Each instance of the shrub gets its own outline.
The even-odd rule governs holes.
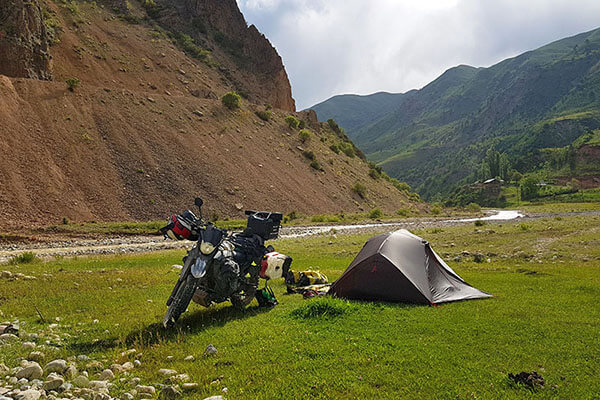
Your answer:
[[[363,184],[359,182],[356,182],[352,187],[352,191],[362,198],[366,198],[367,187]]]
[[[485,221],[481,220],[476,220],[474,223],[475,226],[480,227],[484,226],[486,223]]]
[[[317,158],[316,157],[313,151],[310,151],[306,150],[302,152],[303,156],[308,159],[313,161]]]
[[[340,150],[347,156],[351,158],[355,157],[355,152],[354,148],[351,143],[345,142],[343,142],[339,144]]]
[[[329,119],[327,122],[332,131],[336,133],[339,137],[342,133],[342,130],[334,119]]]
[[[316,215],[312,217],[311,218],[311,222],[317,223],[320,222],[325,222],[325,216],[323,215]]]
[[[410,212],[411,213],[409,209],[404,208],[402,209],[397,210],[396,214],[403,217],[407,217],[410,216]]]
[[[431,208],[431,213],[434,215],[438,215],[440,214],[442,210],[441,211],[441,207],[437,206],[435,206]]]
[[[222,101],[223,105],[232,110],[239,108],[241,105],[241,96],[236,93],[235,91],[232,91],[227,93],[222,97]]]
[[[313,160],[312,162],[311,160],[310,167],[311,167],[316,170],[320,171],[324,170],[323,169],[319,162],[315,160]]]
[[[271,119],[273,114],[271,110],[265,109],[267,110],[260,110],[255,112],[255,113],[260,119],[264,121],[268,121]]]
[[[66,82],[68,90],[72,92],[80,85],[80,80],[77,78],[69,78],[64,82]]]
[[[472,202],[473,203],[469,203],[466,207],[466,210],[473,212],[479,212],[481,211],[481,207],[479,204]]]
[[[304,120],[300,120],[298,125],[299,129],[305,129],[306,127],[306,122]]]
[[[297,212],[298,211],[292,210],[287,216],[290,221],[292,221],[299,218],[300,217]]]
[[[298,128],[299,124],[299,120],[295,117],[291,115],[290,115],[285,118],[285,121],[289,127],[289,128],[294,129]]]
[[[384,215],[381,209],[377,208],[375,208],[371,210],[368,215],[370,219],[379,219],[383,217]]]
[[[21,254],[13,257],[12,257],[9,262],[11,264],[26,264],[35,262],[39,260],[35,253],[31,252],[25,252]]]
[[[374,179],[376,180],[380,178],[381,175],[380,174],[376,169],[370,169],[369,172],[369,176]]]
[[[338,154],[340,153],[340,149],[337,144],[333,144],[329,147],[334,153]]]
[[[299,133],[299,137],[302,143],[304,143],[310,139],[311,135],[311,134],[308,130],[302,129]]]
[[[181,33],[177,33],[176,38],[177,42],[184,52],[194,58],[204,62],[208,65],[212,63],[209,50],[203,49],[196,45],[194,39],[190,36],[186,34]]]
[[[408,184],[404,182],[400,182],[398,179],[394,178],[389,178],[389,180],[395,188],[402,192],[410,192],[411,188]]]

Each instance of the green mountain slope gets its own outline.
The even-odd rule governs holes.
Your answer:
[[[600,29],[558,41],[487,68],[457,67],[449,70],[424,88],[396,97],[399,101],[390,112],[361,119],[360,123],[344,124],[351,117],[356,119],[356,113],[351,111],[354,105],[340,103],[336,97],[314,108],[321,119],[336,117],[327,110],[336,109],[338,123],[348,130],[348,134],[371,159],[380,163],[389,174],[418,188],[421,194],[431,197],[437,193],[447,193],[460,183],[473,180],[489,148],[506,153],[513,167],[523,173],[536,168],[543,159],[540,149],[566,147],[584,135],[600,128]]]

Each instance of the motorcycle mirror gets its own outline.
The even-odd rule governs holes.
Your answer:
[[[268,245],[270,246],[267,246],[266,251],[267,249],[267,253],[270,253],[275,251],[274,247],[272,245]]]
[[[199,208],[201,208],[203,204],[203,200],[199,197],[195,198],[194,204]]]

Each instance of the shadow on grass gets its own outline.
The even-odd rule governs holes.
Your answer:
[[[185,314],[179,320],[175,326],[166,330],[160,322],[154,323],[131,332],[125,338],[109,338],[93,342],[86,342],[74,343],[68,347],[73,351],[86,353],[91,351],[106,350],[123,346],[134,347],[138,349],[157,344],[172,342],[180,342],[184,340],[186,335],[198,333],[212,327],[220,327],[225,325],[231,321],[249,318],[269,311],[273,308],[263,308],[256,306],[240,310],[232,306],[222,306]]]

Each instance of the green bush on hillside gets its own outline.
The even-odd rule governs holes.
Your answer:
[[[299,133],[299,137],[302,143],[304,143],[310,139],[312,135],[311,134],[308,130],[302,129]]]
[[[285,121],[290,129],[297,129],[299,126],[299,120],[295,117],[291,115],[290,115],[285,118]]]
[[[268,121],[272,118],[273,112],[267,109],[265,110],[260,110],[255,112],[255,113],[261,120],[269,122]]]
[[[368,216],[369,216],[370,219],[379,219],[383,218],[384,215],[381,209],[377,208],[375,208],[370,211]]]
[[[67,85],[68,90],[72,92],[74,92],[77,87],[79,87],[80,83],[80,81],[78,78],[72,77],[74,78],[69,78],[65,81]]]
[[[223,105],[231,110],[238,109],[241,105],[241,96],[234,91],[232,91],[227,93],[222,97],[222,101]]]
[[[365,185],[359,182],[357,182],[352,186],[351,190],[362,198],[366,198],[367,188]]]

